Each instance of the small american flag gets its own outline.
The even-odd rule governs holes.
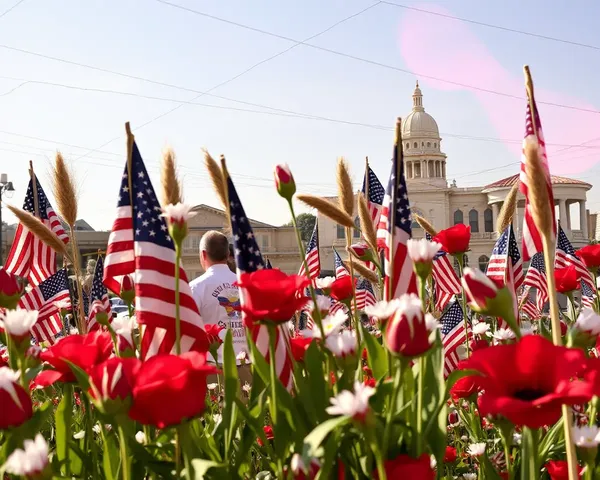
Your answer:
[[[67,274],[65,268],[59,270],[24,295],[20,300],[19,307],[28,311],[35,310],[39,310],[38,319],[32,330],[34,336],[38,342],[44,341],[54,343],[55,336],[61,331],[63,327],[59,308],[54,304],[57,302],[71,302]]]
[[[305,256],[308,269],[308,278],[314,282],[314,279],[318,278],[320,274],[320,261],[319,252],[318,229],[318,222],[316,220],[310,240],[306,246]],[[298,275],[302,275],[305,274],[304,265],[301,265]]]
[[[407,242],[412,235],[410,206],[404,174],[404,167],[400,132],[400,120],[396,127],[396,141],[394,147],[394,154],[390,176],[383,204],[380,221],[377,233],[377,237],[384,240],[385,270],[385,299],[397,298],[406,293],[417,293],[415,274],[413,270],[413,263],[407,251]]]
[[[576,254],[574,249],[561,226],[559,225],[558,235],[555,258],[555,268],[565,268],[572,265],[574,266],[578,274],[581,275],[582,284],[587,283],[590,287],[594,288],[594,280],[593,276]]]
[[[536,288],[537,292],[536,299],[536,304],[537,308],[540,312],[543,311],[544,306],[548,299],[548,294],[545,265],[543,254],[541,252],[535,254],[532,258],[523,283],[526,286]]]
[[[459,279],[454,269],[446,252],[440,249],[434,258],[432,272],[435,301],[435,309],[442,312],[454,296],[460,294],[461,288]],[[427,240],[431,241],[433,237],[428,233],[425,234]]]
[[[112,319],[109,299],[107,290],[102,281],[104,268],[102,257],[99,257],[96,264],[93,278],[90,298],[91,304],[89,310],[87,327],[89,331],[99,328],[99,325],[96,320],[96,316],[99,310],[107,313],[109,321]]]
[[[383,201],[385,194],[385,189],[373,171],[367,163],[365,174],[363,181],[362,192],[366,198],[368,207],[373,223],[374,228],[377,229],[379,224]]]
[[[534,321],[540,318],[541,314],[540,310],[537,307],[530,299],[527,299],[525,303],[523,305],[521,311],[524,314],[532,321]]]
[[[334,247],[334,262],[335,274],[336,278],[339,278],[350,275],[337,251],[336,251]]]
[[[532,208],[529,202],[529,188],[527,174],[527,160],[525,154],[525,145],[532,144],[538,148],[538,160],[542,166],[544,174],[548,197],[548,207],[551,211],[553,228],[552,231],[552,240],[556,234],[555,211],[552,186],[548,163],[544,137],[541,122],[534,97],[533,88],[528,93],[529,100],[526,111],[525,133],[524,137],[520,176],[520,191],[526,196],[523,229],[523,257],[524,261],[528,261],[536,252],[542,252],[542,239],[541,234],[533,220]]]
[[[581,305],[584,307],[594,308],[596,301],[596,294],[594,290],[585,282],[581,282]]]
[[[135,269],[135,306],[137,323],[144,326],[141,343],[142,358],[146,359],[156,355],[176,352],[175,313],[175,250],[151,182],[136,143],[132,141],[131,158],[131,169],[126,165],[119,194],[117,215],[109,241],[104,273],[104,284],[118,293],[120,287],[120,276],[130,273]],[[196,303],[191,294],[185,271],[180,267],[180,280],[179,289],[181,332],[180,344],[182,353],[193,350],[206,352],[208,341]]]
[[[465,330],[463,312],[458,300],[455,300],[440,319],[442,323],[442,341],[444,353],[444,375],[446,377],[457,368],[458,364],[466,355],[466,348],[465,344],[467,337]],[[470,327],[467,335],[471,336]]]
[[[238,279],[244,273],[252,273],[265,267],[264,261],[245,212],[231,178],[227,175],[227,184],[231,227]],[[293,385],[293,371],[287,326],[276,328],[277,336],[275,350],[275,359],[276,371],[279,379],[286,388],[291,389]],[[252,338],[257,348],[269,363],[274,360],[269,357],[269,335],[268,328],[264,325],[255,325],[251,327]],[[243,294],[240,289],[240,303],[244,304]]]
[[[489,278],[501,284],[506,285],[512,294],[513,300],[515,319],[519,319],[518,312],[518,301],[517,292],[524,280],[522,260],[518,248],[512,225],[509,225],[499,237],[493,249],[491,257],[487,266],[486,273]]]
[[[374,305],[377,301],[370,281],[362,277],[357,283],[356,289],[357,305],[357,310],[364,310],[368,306]]]
[[[5,263],[5,269],[13,274],[27,279],[30,285],[35,286],[56,272],[55,251],[40,240],[19,223],[12,246]],[[38,211],[38,218],[66,244],[69,239],[59,219],[47,198],[37,178],[35,178],[37,195]],[[35,215],[34,192],[33,180],[30,180],[22,209]]]

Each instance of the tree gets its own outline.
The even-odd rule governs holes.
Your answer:
[[[296,217],[297,224],[300,231],[301,237],[303,241],[308,242],[312,234],[316,220],[316,216],[310,213],[301,213]],[[291,226],[293,225],[292,221],[291,221],[284,225],[287,226]]]

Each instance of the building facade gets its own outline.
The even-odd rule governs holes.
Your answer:
[[[425,111],[422,92],[417,83],[413,96],[413,107],[411,112],[403,118],[402,133],[406,179],[411,211],[427,219],[438,231],[460,223],[471,226],[470,250],[466,259],[469,266],[485,269],[497,237],[496,221],[505,199],[511,188],[518,180],[518,174],[481,187],[459,188],[453,181],[450,185],[446,177],[447,156],[441,149],[442,142],[436,120]],[[589,214],[586,207],[586,196],[592,185],[579,180],[552,176],[556,215],[571,242],[576,249],[590,242],[590,232],[596,233],[596,217]],[[333,272],[333,248],[337,249],[342,257],[346,257],[344,229],[322,215],[318,215],[320,240],[321,267],[329,273]],[[523,216],[525,199],[519,192],[516,216],[513,223],[518,239],[522,237]],[[417,223],[413,222],[413,238],[422,238],[425,233]],[[380,177],[381,182],[386,186],[387,178]],[[331,196],[330,201],[334,202],[338,199]],[[354,241],[360,238],[356,231]]]

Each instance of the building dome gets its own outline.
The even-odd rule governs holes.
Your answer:
[[[432,116],[425,112],[423,105],[423,98],[422,93],[417,82],[413,95],[413,106],[412,111],[402,120],[402,135],[403,139],[418,138],[427,138],[439,140],[439,129],[436,121]]]

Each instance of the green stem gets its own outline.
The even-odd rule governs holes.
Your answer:
[[[93,467],[92,475],[95,480],[97,478],[98,456],[96,448],[97,446],[93,438],[93,414],[90,403],[87,397],[85,392],[81,391],[80,396],[81,400],[85,409],[86,422],[85,445],[85,451],[87,452],[91,450],[92,456],[92,469]]]
[[[180,277],[181,249],[181,245],[176,241],[175,248],[176,253],[175,272],[175,316],[176,324],[175,322],[176,332],[176,354],[179,355],[181,354],[181,330],[180,307],[179,289]]]
[[[179,479],[181,478],[181,442],[180,435],[178,430],[175,430],[175,452],[176,474],[176,478]]]
[[[118,428],[119,438],[120,454],[121,458],[122,472],[122,480],[131,480],[131,475],[129,461],[129,456],[127,442],[127,437],[123,428],[120,422]]]
[[[384,463],[384,459],[377,443],[376,439],[373,434],[373,430],[368,430],[368,426],[364,433],[368,440],[372,450],[375,457],[376,464],[378,476],[378,480],[387,480],[387,475],[385,469]]]
[[[522,445],[523,443],[521,459],[521,480],[529,480],[539,477],[539,468],[537,456],[538,456],[538,432],[527,427],[523,429]]]
[[[350,311],[353,315],[358,346],[362,344],[361,336],[361,331],[360,326],[361,326],[357,304],[356,293],[355,288],[354,277],[353,258],[349,253],[350,272],[352,289],[352,300],[354,307],[353,312],[350,307]],[[347,251],[351,245],[352,237],[352,228],[346,228],[346,235]],[[359,369],[359,379],[362,381],[363,374],[362,369]]]
[[[388,452],[389,440],[391,434],[392,422],[394,411],[394,407],[396,404],[402,381],[402,377],[404,370],[402,361],[399,359],[396,369],[391,397],[390,397],[386,414],[386,419],[383,438],[383,446],[384,452]],[[392,373],[390,369],[390,374]]]
[[[193,455],[190,451],[189,425],[184,423],[177,427],[177,436],[181,445],[181,450],[183,454],[183,458],[185,470],[185,476],[186,480],[192,480],[193,476],[193,468],[191,462],[191,458]]]
[[[504,451],[506,462],[506,467],[509,479],[512,479],[512,466],[510,458],[510,451],[511,441],[512,427],[507,428],[500,428],[500,433],[503,444]]]
[[[460,304],[463,312],[463,316],[465,332],[469,332],[468,325],[468,320],[466,306],[466,297],[464,289],[461,284],[461,300]],[[459,277],[462,277],[463,273],[464,259],[464,253],[456,254],[456,258],[459,266]],[[465,334],[465,342],[467,357],[468,359],[470,356],[469,337]]]
[[[422,355],[419,359],[419,376],[418,380],[417,403],[417,456],[421,455],[423,451],[424,440],[423,429],[423,404],[425,383],[424,378],[425,380],[426,357]]]
[[[296,234],[296,238],[305,273],[308,277],[309,268],[306,260],[305,249],[297,224],[292,199],[288,199],[288,204],[291,214],[293,227]],[[320,330],[322,338],[325,339],[325,334],[322,323],[321,311],[317,307],[317,300],[312,278],[309,287],[310,294],[315,308],[313,309],[312,316]]]
[[[270,403],[271,407],[271,419],[274,428],[279,423],[278,416],[277,391],[277,382],[279,382],[276,371],[276,356],[275,352],[277,332],[276,331],[277,326],[269,322],[268,324],[269,338],[269,355],[271,390],[271,399]],[[277,478],[283,478],[283,464],[281,459],[278,455],[277,462]]]

